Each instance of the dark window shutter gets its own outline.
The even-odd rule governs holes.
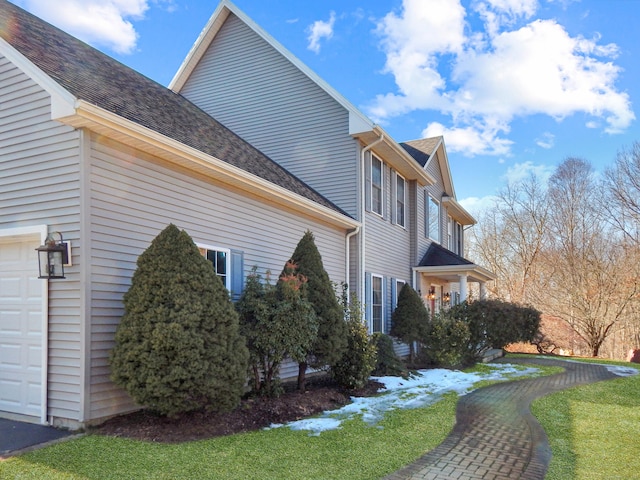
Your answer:
[[[230,281],[231,289],[231,298],[233,302],[238,301],[242,293],[244,285],[244,267],[243,252],[238,250],[231,250],[231,283]]]
[[[371,273],[367,272],[365,274],[365,318],[370,332],[373,319],[373,312],[372,305],[373,301],[372,294],[372,280]]]
[[[391,170],[391,177],[390,184],[391,198],[390,205],[391,203],[390,212],[390,217],[391,223],[396,224],[398,220],[397,217],[397,173],[393,170]]]
[[[371,211],[371,154],[367,153],[364,160],[365,164],[365,189],[364,187],[365,195],[364,201],[365,203],[365,209],[367,212]],[[364,219],[360,219],[361,221]]]

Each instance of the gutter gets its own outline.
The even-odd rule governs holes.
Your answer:
[[[359,222],[347,216],[273,183],[258,176],[155,131],[83,100],[76,100],[74,114],[52,119],[76,128],[87,128],[99,134],[104,134],[120,142],[185,167],[192,171],[202,173],[219,181],[252,193],[293,209],[343,228],[356,228]]]

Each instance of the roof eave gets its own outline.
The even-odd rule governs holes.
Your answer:
[[[62,117],[74,114],[76,98],[52,78],[3,38],[0,36],[0,52],[5,58],[39,85],[50,95],[52,116],[57,117]]]
[[[478,281],[489,282],[497,279],[496,275],[481,266],[474,264],[467,264],[463,265],[426,266],[413,267],[413,271],[420,273],[428,274],[433,276],[444,275],[466,275],[472,277]]]
[[[446,206],[449,213],[452,217],[462,225],[475,225],[477,222],[477,220],[459,204],[455,198],[447,196],[443,196],[442,199],[443,204]]]
[[[358,227],[361,223],[354,219],[272,183],[260,177],[182,143],[83,100],[76,100],[74,114],[53,119],[77,128],[85,128],[169,161],[173,163],[223,182],[266,199],[271,203],[279,204],[341,228],[350,229]]]
[[[403,176],[413,179],[417,179],[420,184],[424,186],[429,185],[435,185],[436,179],[431,175],[397,142],[379,125],[375,125],[369,130],[352,135],[356,138],[360,140],[366,145],[372,144],[382,137],[384,141],[372,149],[383,155],[388,162],[393,157],[391,164]]]

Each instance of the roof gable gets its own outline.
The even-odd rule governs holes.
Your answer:
[[[225,127],[185,98],[27,12],[4,0],[0,0],[0,25],[9,25],[11,28],[0,28],[0,38],[4,40],[0,47],[0,53],[4,50],[11,56],[8,45],[30,62],[34,68],[22,62],[48,91],[53,91],[67,102],[81,100],[159,134],[242,170],[343,215],[348,215],[341,209]]]
[[[169,88],[179,93],[189,77],[207,51],[230,14],[237,17],[297,68],[325,91],[330,96],[347,110],[349,114],[349,133],[353,135],[362,132],[369,131],[374,128],[374,124],[371,120],[326,82],[265,31],[229,0],[222,0],[219,4],[190,50],[175,76],[169,84]]]
[[[401,143],[401,145],[425,170],[430,166],[432,162],[437,162],[443,183],[442,187],[445,194],[442,198],[449,211],[458,221],[464,225],[470,225],[476,223],[475,219],[457,202],[451,174],[450,168],[443,137],[439,136],[437,137],[425,138]]]

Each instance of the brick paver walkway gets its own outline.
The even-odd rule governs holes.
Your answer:
[[[518,479],[529,480],[543,479],[551,457],[551,452],[545,432],[530,412],[530,404],[536,398],[571,387],[618,377],[603,366],[550,359],[511,359],[498,361],[510,363],[533,363],[563,367],[567,371],[556,375],[497,384],[477,390],[460,398],[457,408],[457,422],[451,434],[437,447],[410,465],[388,476],[386,480],[417,479],[423,480],[442,479],[476,480],[481,479],[508,480]]]

